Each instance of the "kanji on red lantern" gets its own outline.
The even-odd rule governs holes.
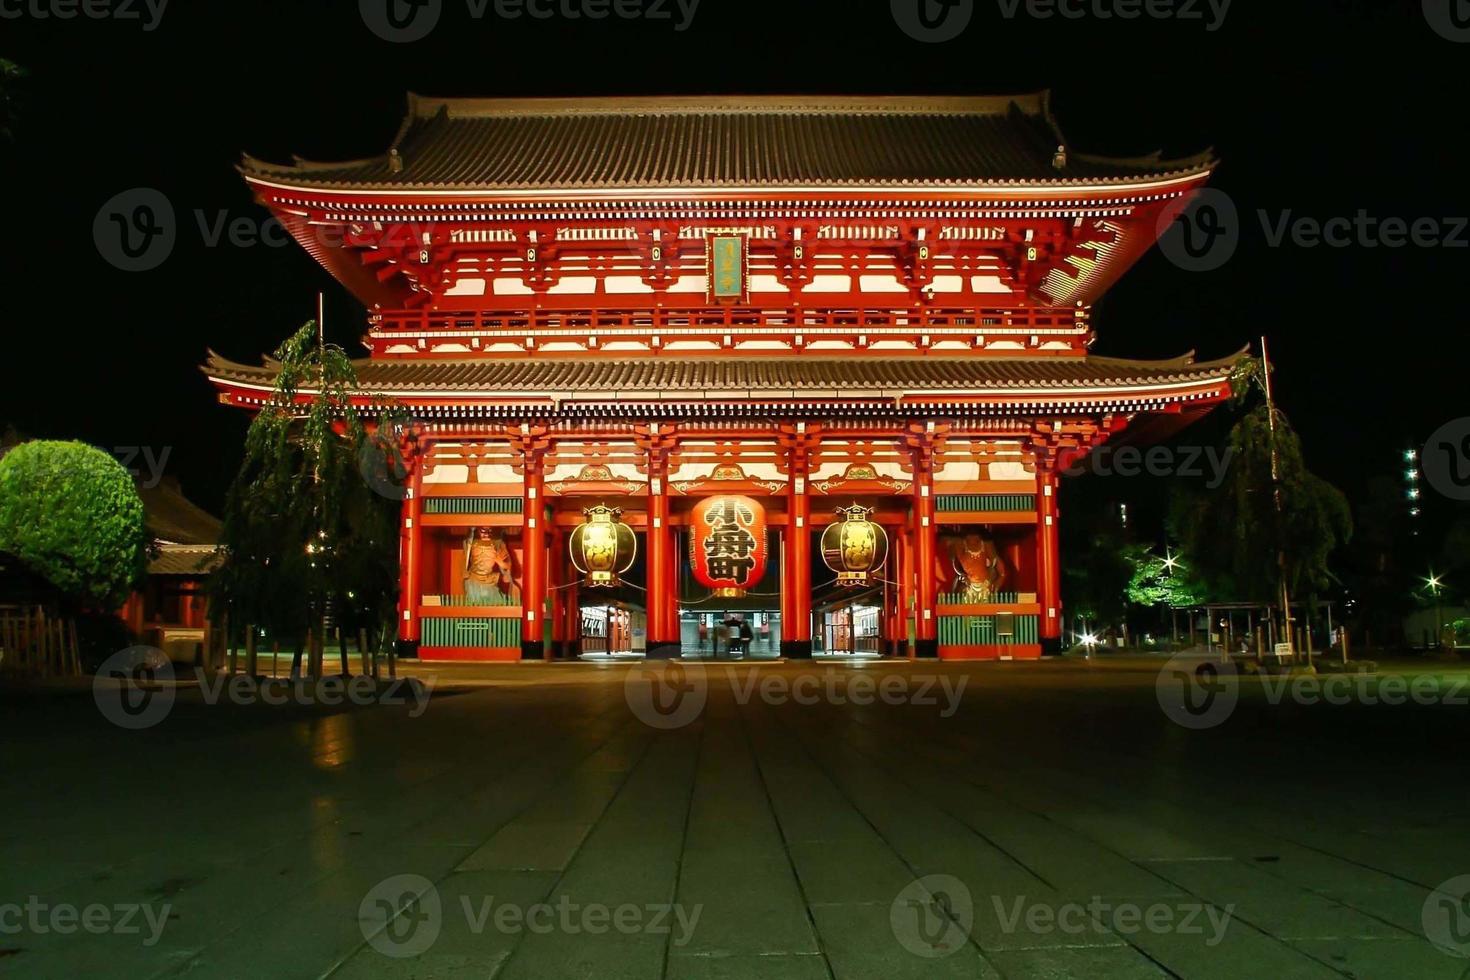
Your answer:
[[[691,561],[695,579],[710,589],[726,595],[739,594],[752,587],[764,576],[767,558],[766,516],[763,507],[753,499],[739,496],[721,496],[706,499],[697,506],[692,514]]]

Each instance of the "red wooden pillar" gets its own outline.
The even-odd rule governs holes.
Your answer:
[[[550,649],[548,659],[562,659],[565,642],[565,618],[562,607],[566,591],[561,587],[566,580],[566,568],[564,535],[556,523],[555,515],[547,508],[548,534],[548,581]]]
[[[1056,495],[1058,484],[1055,468],[1051,463],[1038,460],[1037,468],[1037,579],[1038,599],[1041,609],[1039,632],[1043,645],[1057,645],[1062,634],[1062,615],[1060,583],[1059,525]]]
[[[806,467],[799,467],[792,473],[788,504],[788,545],[785,550],[788,564],[782,593],[789,592],[790,622],[783,620],[782,655],[791,659],[810,659],[812,655],[812,611],[810,500],[807,491]]]
[[[543,494],[544,476],[540,454],[527,452],[524,457],[523,480],[523,514],[522,653],[523,659],[542,659],[546,656],[544,639],[545,635],[547,580],[547,562]]]
[[[793,600],[794,596],[791,551],[793,547],[793,534],[794,520],[788,505],[787,522],[779,531],[780,549],[780,567],[781,585],[779,593],[780,628],[781,650],[784,655],[794,627],[795,617]]]
[[[908,641],[908,623],[913,619],[914,601],[914,561],[913,532],[905,526],[898,529],[898,656],[907,658],[913,656],[913,648]]]
[[[666,473],[658,454],[651,454],[648,514],[646,533],[648,553],[646,557],[647,577],[646,657],[653,659],[670,659],[679,656],[680,646],[677,634],[675,583],[671,576],[674,566],[673,543]]]
[[[667,568],[665,578],[668,590],[662,597],[662,606],[666,624],[666,635],[668,642],[676,649],[675,656],[682,652],[682,638],[679,613],[679,598],[680,594],[679,566],[683,553],[680,547],[680,535],[678,530],[671,526],[669,530],[669,545],[667,553]]]
[[[411,469],[401,508],[400,537],[400,570],[399,627],[400,653],[414,656],[421,638],[419,611],[421,601],[422,559],[422,457],[409,457],[408,462]]]
[[[902,535],[902,529],[897,527],[886,527],[890,544],[889,558],[882,572],[884,580],[884,656],[895,657],[901,655],[903,635],[902,592],[902,578],[900,554]]]
[[[565,657],[575,658],[581,655],[581,637],[580,582],[575,568],[568,566],[567,573],[569,586],[564,592],[563,606],[565,646]]]
[[[935,574],[937,547],[937,532],[936,511],[932,483],[932,456],[930,450],[925,449],[915,453],[914,482],[915,505],[914,560],[917,593],[915,657],[934,658],[938,656],[938,607],[937,582]]]

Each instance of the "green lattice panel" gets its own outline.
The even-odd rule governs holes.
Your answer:
[[[422,621],[421,644],[428,647],[459,648],[519,648],[521,644],[521,622],[519,618],[427,618]]]
[[[1032,494],[970,494],[966,495],[936,495],[936,507],[939,512],[1034,512],[1036,505],[1036,496]]]
[[[424,499],[424,513],[432,515],[476,515],[521,514],[523,510],[523,499],[519,497],[430,497]]]
[[[468,606],[487,607],[506,607],[519,605],[519,601],[513,597],[497,593],[487,600],[471,601],[469,597],[464,595],[444,595],[439,597],[439,605],[447,607],[464,607]]]
[[[997,616],[941,616],[939,622],[939,644],[947,646],[1021,645],[1033,645],[1039,643],[1039,617],[1018,615],[1014,618],[1014,634],[1009,637],[997,636]]]
[[[939,605],[963,605],[974,604],[967,597],[966,593],[941,593],[938,598]],[[1019,597],[1017,593],[1009,592],[992,593],[987,603],[1000,605],[1019,604]]]

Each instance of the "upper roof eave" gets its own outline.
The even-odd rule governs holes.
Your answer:
[[[982,192],[1034,190],[1042,193],[1152,185],[1207,175],[1218,163],[1212,151],[1166,161],[1159,155],[1125,158],[1076,153],[1068,147],[1051,111],[1049,91],[1017,95],[977,96],[745,96],[489,99],[433,98],[410,92],[407,113],[386,153],[353,161],[273,164],[245,154],[237,168],[252,183],[288,190],[417,196],[439,194],[624,196],[641,193]],[[762,164],[725,161],[675,164],[655,148],[677,131],[679,139],[711,140],[711,154],[718,157],[731,139],[802,148],[806,156],[767,152]],[[580,151],[582,162],[553,169],[526,166],[524,155],[553,137]],[[962,158],[949,153],[926,159],[875,158],[870,149],[888,141],[912,146],[943,145],[963,149]],[[633,128],[613,142],[604,142],[603,120],[616,118]],[[678,128],[704,119],[699,129],[651,130],[635,121],[662,117]],[[818,118],[837,126],[842,139],[813,138]],[[555,121],[556,128],[525,137],[535,120]],[[469,141],[458,128],[478,122],[493,129],[475,128]],[[594,120],[580,131],[563,120]],[[861,123],[861,117],[882,117],[890,123]],[[719,116],[747,117],[716,125]],[[588,145],[608,147],[589,156]],[[841,118],[854,120],[844,131]]]

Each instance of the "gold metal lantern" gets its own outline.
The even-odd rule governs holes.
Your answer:
[[[622,510],[601,504],[584,510],[585,521],[573,531],[569,543],[571,561],[589,587],[613,587],[619,584],[620,578],[634,563],[637,551],[636,538],[632,529],[621,521]]]
[[[839,508],[836,513],[843,519],[828,526],[821,537],[821,550],[824,563],[836,574],[839,585],[851,587],[867,586],[884,566],[888,556],[888,535],[882,526],[870,520],[875,508],[866,508],[855,503],[847,508]]]

